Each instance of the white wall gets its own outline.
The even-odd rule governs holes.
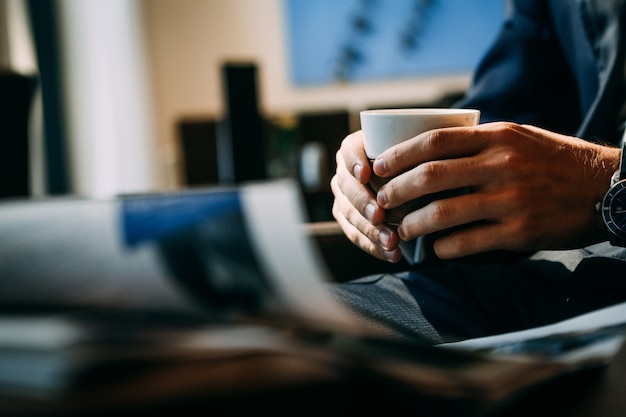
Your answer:
[[[32,75],[37,72],[37,66],[34,53],[31,33],[27,21],[25,0],[0,0],[0,68],[7,68],[22,74]]]
[[[469,77],[453,77],[445,79],[417,80],[308,88],[297,88],[290,84],[282,0],[143,0],[154,87],[159,147],[165,157],[170,184],[176,183],[176,172],[180,168],[175,127],[178,120],[183,117],[219,116],[222,111],[222,91],[220,83],[220,67],[224,61],[255,61],[259,67],[259,98],[261,110],[268,115],[294,111],[346,108],[357,111],[370,105],[427,102],[439,97],[442,93],[464,89],[469,81]]]
[[[151,191],[163,188],[164,182],[159,175],[161,171],[156,144],[152,106],[150,74],[143,40],[142,13],[139,2],[123,0],[60,0],[59,5],[59,18],[61,29],[62,61],[66,106],[71,183],[72,193],[96,197],[108,197],[118,194]]]

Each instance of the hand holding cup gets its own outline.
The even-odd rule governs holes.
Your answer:
[[[478,124],[480,111],[471,109],[429,108],[416,108],[412,109],[386,109],[361,111],[360,115],[366,153],[371,165],[376,157],[390,147],[430,130],[440,128],[467,126],[472,126]],[[391,225],[398,225],[405,215],[427,204],[434,199],[444,197],[439,193],[414,200],[395,208],[386,211],[385,222]],[[373,175],[369,185],[376,191],[392,178],[382,178]]]

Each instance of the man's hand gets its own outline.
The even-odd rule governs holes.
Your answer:
[[[346,235],[354,244],[380,259],[395,263],[399,262],[402,258],[398,235],[395,229],[384,224],[384,211],[378,204],[371,188],[367,185],[372,172],[363,147],[362,134],[359,130],[345,138],[336,156],[337,160],[337,172],[331,180],[331,188],[334,194],[333,214]]]
[[[581,247],[602,240],[605,234],[601,218],[594,211],[594,204],[602,198],[618,165],[619,149],[602,146],[530,126],[502,122],[469,127],[438,129],[422,134],[389,149],[376,159],[373,168],[379,177],[394,177],[375,194],[366,186],[372,173],[363,149],[361,132],[347,136],[337,154],[337,171],[331,183],[335,199],[333,214],[351,241],[378,258],[396,262],[401,256],[397,238],[406,240],[459,226],[455,231],[438,238],[434,244],[435,254],[444,260],[499,249],[519,251]],[[384,210],[427,194],[468,186],[470,193],[435,201],[407,215],[395,231],[383,223]]]

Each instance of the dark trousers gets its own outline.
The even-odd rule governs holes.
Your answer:
[[[400,274],[373,275],[344,283],[333,284],[334,292],[340,300],[347,304],[351,311],[366,324],[395,336],[431,343],[437,343],[486,336],[549,324],[604,307],[626,301],[626,250],[600,244],[589,248],[567,251],[542,251],[529,256],[458,260],[419,267]]]

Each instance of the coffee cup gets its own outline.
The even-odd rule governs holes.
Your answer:
[[[360,112],[360,118],[366,155],[372,164],[375,158],[390,147],[412,138],[420,134],[433,129],[464,126],[473,126],[478,124],[480,114],[479,110],[469,109],[431,108],[408,108],[406,109],[389,109],[367,110]],[[407,214],[423,206],[436,199],[445,197],[453,193],[459,193],[456,189],[422,197],[386,211],[385,222],[396,227]],[[372,174],[370,185],[375,192],[392,178],[381,178]]]

